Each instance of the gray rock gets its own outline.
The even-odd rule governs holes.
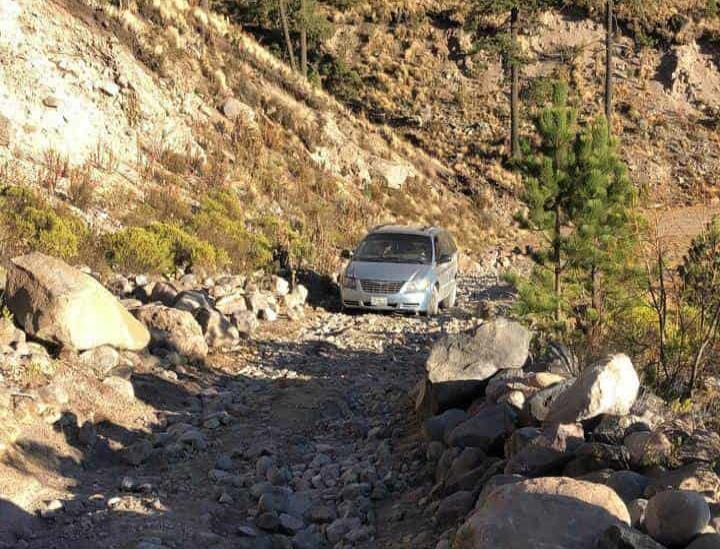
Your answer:
[[[476,469],[485,462],[487,455],[479,448],[470,447],[464,449],[454,460],[449,470],[445,479],[446,488],[448,492],[456,490],[459,483],[467,473]],[[479,472],[481,476],[485,469],[484,468]]]
[[[584,443],[584,433],[581,425],[577,424],[561,425],[555,425],[547,426],[542,434],[529,442],[521,451],[510,458],[507,463],[505,469],[505,474],[520,474],[526,476],[533,476],[544,475],[559,469],[571,460],[576,449]]]
[[[709,464],[701,462],[686,465],[679,468],[656,476],[651,482],[645,491],[645,497],[649,498],[658,493],[668,489],[695,491],[699,492],[711,500],[716,500],[720,491],[720,479]]]
[[[609,357],[582,371],[580,375],[574,383],[554,401],[546,418],[547,422],[572,423],[593,418],[602,414],[619,415],[625,415],[629,413],[637,397],[639,386],[639,379],[630,359],[626,355],[618,354]]]
[[[447,439],[448,445],[460,447],[475,447],[487,451],[503,442],[507,435],[513,431],[516,419],[515,415],[508,406],[501,404],[499,405],[491,405],[481,409],[478,413],[459,424],[451,431]]]
[[[696,492],[673,490],[668,490],[653,496],[648,502],[645,517],[645,526],[649,534],[656,540],[666,545],[674,545],[685,546],[695,537],[702,532],[709,522],[711,517],[709,507],[702,495]]]
[[[338,518],[328,526],[326,530],[326,535],[329,542],[333,545],[344,539],[346,535],[350,533],[351,531],[360,527],[361,523],[360,518],[355,517]]]
[[[177,298],[178,292],[176,288],[172,284],[165,282],[160,282],[155,284],[150,295],[150,301],[155,302],[159,302],[166,306],[171,307]]]
[[[543,432],[539,429],[534,427],[522,427],[522,428],[515,430],[507,440],[505,447],[505,457],[509,459],[517,454],[534,439],[540,436]]]
[[[423,429],[426,438],[432,441],[443,441],[446,432],[451,432],[453,428],[466,419],[468,413],[460,409],[449,409],[439,415],[429,418],[424,422]]]
[[[472,509],[476,499],[475,493],[468,491],[459,491],[446,497],[441,501],[435,514],[435,517],[439,524],[446,525],[451,524],[460,519],[465,517]]]
[[[120,361],[120,355],[117,350],[109,346],[101,346],[84,352],[79,355],[78,361],[81,365],[92,369],[101,374],[105,374],[118,366]]]
[[[200,326],[195,319],[189,312],[156,304],[151,304],[135,309],[133,312],[139,320],[149,328],[151,337],[151,345],[153,349],[161,348],[177,352],[192,359],[204,359],[208,352],[208,347]]]
[[[38,253],[33,253],[12,259],[8,272],[4,302],[18,324],[27,334],[43,341],[80,351],[106,345],[121,349],[140,351],[146,347],[150,339],[148,330],[131,315],[114,296],[96,280],[60,260]]]
[[[233,314],[232,319],[233,324],[237,329],[240,336],[247,338],[251,336],[258,327],[259,323],[256,316],[253,312],[245,310]]]
[[[273,532],[277,531],[280,526],[280,521],[278,515],[274,512],[263,512],[258,515],[255,521],[256,526],[261,529],[266,531]]]
[[[460,334],[447,336],[435,344],[426,363],[427,378],[429,385],[428,401],[432,411],[437,412],[453,407],[462,408],[476,396],[486,380],[502,369],[519,369],[526,362],[532,334],[518,323],[503,319],[499,319],[480,326],[474,335]],[[418,405],[423,406],[421,398]]]
[[[292,515],[286,513],[282,513],[279,517],[280,525],[280,530],[285,533],[289,535],[293,535],[303,529],[305,525],[303,520]]]
[[[196,310],[194,316],[202,329],[208,346],[213,347],[226,347],[234,345],[240,338],[238,330],[223,314],[216,310],[201,308]]]
[[[574,384],[576,378],[569,378],[567,380],[557,383],[539,391],[534,394],[527,399],[525,405],[525,409],[529,415],[537,421],[545,421],[553,404],[558,397]]]
[[[208,300],[206,296],[203,292],[191,290],[188,290],[178,293],[173,303],[173,307],[182,311],[193,312],[200,308],[211,309],[212,305]]]
[[[644,528],[645,516],[648,501],[645,499],[639,498],[631,501],[627,505],[631,520],[631,526],[638,528]]]
[[[219,311],[228,316],[247,311],[247,308],[244,294],[238,293],[231,293],[231,294],[224,296],[216,301],[215,308]]]
[[[642,497],[650,482],[648,477],[632,471],[622,470],[624,471],[617,471],[611,474],[608,480],[607,485],[616,491],[621,498],[627,503]]]

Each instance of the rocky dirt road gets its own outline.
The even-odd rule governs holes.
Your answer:
[[[56,472],[73,479],[74,488],[62,498],[48,502],[42,518],[33,518],[21,533],[18,547],[39,548],[132,547],[146,549],[206,547],[258,548],[373,547],[434,547],[443,530],[433,522],[432,506],[426,506],[433,476],[424,461],[419,422],[412,409],[411,390],[420,378],[431,343],[443,333],[467,329],[476,322],[473,312],[481,301],[506,297],[492,277],[463,279],[457,308],[436,319],[390,315],[348,315],[309,307],[304,320],[268,322],[254,338],[233,352],[211,355],[202,367],[179,363],[170,370],[147,369],[132,374],[136,397],[155,409],[157,417],[148,417],[148,433],[128,432],[108,423],[100,424],[97,433],[84,433],[91,445],[80,445],[82,459],[55,461]],[[138,466],[128,465],[136,451]],[[121,452],[119,443],[133,450]]]

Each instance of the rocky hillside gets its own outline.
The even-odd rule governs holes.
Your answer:
[[[270,240],[270,248],[288,248],[287,240],[297,241],[298,256],[322,270],[331,270],[339,248],[350,243],[371,224],[393,220],[450,225],[467,248],[477,250],[488,237],[477,229],[486,224],[479,209],[444,185],[450,170],[386,129],[379,129],[355,116],[321,90],[306,83],[225,18],[184,0],[143,0],[121,5],[99,0],[11,0],[0,5],[0,50],[4,59],[0,89],[0,172],[3,186],[39,188],[51,208],[79,217],[97,233],[108,233],[127,226],[174,222],[195,236],[189,222],[191,212],[216,191],[230,189],[237,201],[245,231]],[[40,226],[20,244],[13,238],[21,222],[4,223],[3,245],[6,255],[35,247],[50,251]],[[451,218],[443,215],[448,208],[459,213]],[[91,262],[79,252],[73,260]]]
[[[362,83],[349,103],[373,121],[393,127],[401,136],[454,168],[456,185],[483,202],[488,185],[501,196],[516,193],[518,181],[501,167],[508,148],[508,85],[498,55],[484,50],[475,53],[472,36],[465,28],[469,3],[447,0],[403,1],[359,3],[351,10],[334,14],[335,33],[325,47],[360,75]],[[720,71],[718,67],[718,20],[702,1],[646,3],[636,14],[638,3],[618,4],[619,30],[616,67],[616,131],[633,180],[644,193],[644,202],[676,205],[717,200],[717,175],[720,152],[716,123],[720,100]],[[520,35],[526,61],[522,79],[523,115],[522,134],[532,137],[532,115],[548,98],[550,78],[563,77],[571,83],[575,101],[585,118],[599,114],[603,107],[604,57],[604,29],[602,25],[602,2],[568,2],[566,10],[545,12]]]

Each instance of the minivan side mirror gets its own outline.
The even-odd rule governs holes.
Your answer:
[[[343,249],[341,252],[341,258],[346,259],[350,259],[353,257],[353,253],[352,251],[347,249]]]
[[[452,255],[446,254],[444,254],[439,257],[437,261],[437,264],[443,264],[448,263],[452,261]]]

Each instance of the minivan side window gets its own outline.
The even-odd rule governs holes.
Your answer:
[[[456,247],[450,236],[448,232],[443,232],[439,234],[440,250],[440,256],[444,255],[451,256],[455,253]]]

